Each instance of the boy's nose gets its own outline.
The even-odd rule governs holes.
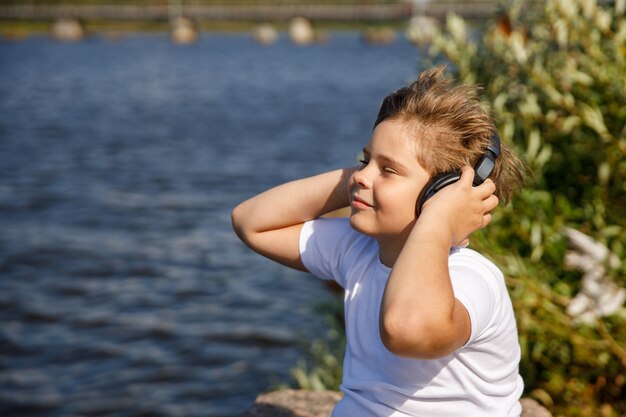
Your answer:
[[[358,185],[364,188],[370,188],[371,186],[371,180],[368,178],[367,173],[367,167],[365,167],[361,169],[354,172],[353,177],[353,181],[355,185]]]

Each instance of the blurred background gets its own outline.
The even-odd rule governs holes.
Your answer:
[[[503,139],[523,157],[533,174],[521,196],[497,214],[493,227],[476,236],[475,244],[504,269],[515,305],[523,353],[521,368],[528,394],[557,415],[613,417],[626,414],[626,334],[624,246],[626,242],[626,27],[623,1],[364,1],[351,0],[185,1],[145,0],[123,1],[1,1],[0,6],[0,414],[8,416],[236,416],[247,408],[262,391],[287,386],[315,389],[338,389],[343,345],[340,296],[311,276],[282,268],[249,251],[235,237],[230,226],[230,210],[240,201],[278,183],[353,164],[368,137],[383,96],[413,81],[421,69],[443,61],[459,80],[480,84]]]

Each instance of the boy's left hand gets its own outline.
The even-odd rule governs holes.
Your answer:
[[[492,219],[490,212],[498,206],[498,198],[494,194],[496,187],[492,180],[488,179],[481,185],[473,187],[474,171],[470,166],[462,167],[460,180],[444,188],[438,192],[424,204],[422,211],[418,219],[418,223],[426,222],[444,232],[448,232],[451,240],[451,245],[464,245],[468,242],[467,238],[472,232],[488,225]]]

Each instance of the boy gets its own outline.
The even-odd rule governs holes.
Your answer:
[[[283,184],[245,201],[232,211],[234,231],[253,250],[285,265],[337,282],[345,289],[344,302],[347,342],[341,389],[345,395],[333,410],[333,417],[404,416],[477,416],[486,417],[520,416],[519,399],[524,386],[518,371],[520,351],[512,305],[500,270],[487,259],[466,247],[470,233],[490,223],[492,210],[522,184],[522,164],[505,146],[501,146],[491,119],[481,107],[474,89],[444,80],[442,67],[426,71],[411,85],[385,97],[360,167],[333,171]],[[349,219],[319,219],[321,215],[349,205],[352,209]],[[438,192],[423,194],[434,183],[444,185]]]

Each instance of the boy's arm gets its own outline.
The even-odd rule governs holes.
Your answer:
[[[465,344],[471,334],[471,325],[468,312],[454,296],[449,274],[448,261],[450,246],[464,241],[470,233],[488,224],[492,220],[489,212],[497,206],[498,200],[493,193],[495,186],[490,179],[478,187],[472,187],[473,170],[468,167],[463,169],[461,178],[458,182],[439,191],[424,207],[394,265],[384,292],[380,314],[380,327],[382,341],[389,350],[397,355],[423,359],[433,359],[448,355]]]
[[[232,212],[231,217],[234,230],[243,242],[258,253],[285,265],[299,270],[306,271],[300,257],[299,248],[300,231],[303,223],[329,212],[349,205],[349,194],[347,188],[347,180],[355,168],[337,170],[283,184],[262,193],[238,205]]]

